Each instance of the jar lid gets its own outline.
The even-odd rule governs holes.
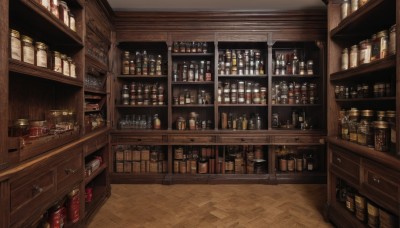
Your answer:
[[[372,110],[362,110],[361,112],[361,116],[368,117],[374,116],[374,111]]]
[[[21,37],[24,42],[32,43],[33,41],[34,40],[30,37],[25,35],[22,35]]]
[[[36,42],[35,45],[37,48],[46,49],[47,47],[48,46],[41,42]]]
[[[14,37],[20,38],[20,34],[17,30],[11,29],[10,30],[10,34]]]
[[[71,191],[68,195],[70,197],[72,197],[78,194],[79,192],[79,188],[75,188],[75,189]]]
[[[377,33],[377,37],[382,37],[387,36],[388,33],[387,30],[383,30]]]
[[[62,54],[60,55],[62,59],[66,59],[67,57],[67,55],[66,54]]]
[[[53,52],[55,56],[60,56],[62,54],[60,52],[56,51]]]
[[[360,111],[354,108],[353,107],[350,111],[349,109],[349,116],[359,116],[360,115]]]
[[[387,112],[386,110],[386,115],[384,116],[388,117],[391,117],[392,118],[396,117],[396,111],[388,110]]]
[[[378,117],[384,117],[385,115],[385,111],[377,111],[376,113]]]
[[[358,46],[357,45],[353,45],[352,47],[351,45],[351,49],[358,49]]]
[[[389,123],[385,121],[374,121],[374,127],[376,128],[380,128],[382,129],[387,128],[389,127]]]

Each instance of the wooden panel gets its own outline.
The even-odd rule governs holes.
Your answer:
[[[262,144],[269,143],[270,141],[270,137],[268,136],[257,136],[253,137],[247,136],[220,136],[219,138],[219,142],[222,143],[228,143],[247,144],[251,144],[258,143]]]
[[[9,225],[10,207],[9,209],[10,201],[10,188],[8,179],[0,182],[0,227],[7,227],[11,226]]]
[[[272,138],[272,142],[275,144],[319,144],[321,139],[321,137],[305,136],[299,136],[288,135],[284,136],[273,136]]]
[[[266,33],[242,33],[240,34],[232,32],[233,33],[217,33],[216,35],[216,39],[219,41],[228,41],[241,42],[239,41],[246,42],[266,42],[268,39],[268,34]]]
[[[177,33],[171,33],[169,34],[172,41],[186,41],[201,42],[214,41],[215,39],[215,34],[213,33],[203,33],[189,32],[191,33],[185,32],[181,32]]]
[[[169,141],[172,143],[181,143],[196,144],[211,143],[215,143],[216,141],[216,137],[214,136],[197,136],[193,135],[183,136],[175,136],[175,135],[169,137]]]
[[[332,171],[337,174],[342,178],[350,182],[355,186],[359,186],[360,172],[360,158],[351,154],[351,153],[336,149],[332,149],[332,158],[330,166]]]
[[[118,143],[150,143],[161,142],[163,139],[162,135],[148,136],[130,136],[126,135],[128,136],[117,136],[113,137],[112,142],[113,143],[117,144]]]
[[[30,178],[23,177],[11,182],[10,187],[11,195],[10,200],[11,220],[11,224],[17,221],[22,221],[32,215],[30,211],[38,205],[45,203],[45,199],[51,197],[56,191],[56,172],[54,168],[49,170],[44,170],[30,174]]]
[[[85,144],[86,148],[85,149],[85,156],[86,156],[94,152],[104,146],[108,143],[108,134],[102,134],[96,138],[89,141]]]
[[[82,154],[82,147],[80,147],[73,150],[67,151],[65,153],[65,158],[66,160],[57,166],[57,188],[60,189],[70,188],[74,186],[68,186],[74,184],[82,178],[83,169]]]
[[[8,107],[8,59],[9,54],[8,51],[9,42],[5,42],[9,40],[9,35],[8,31],[9,25],[8,17],[9,9],[8,11],[9,1],[7,0],[0,0],[0,13],[1,17],[0,24],[0,40],[4,41],[0,43],[0,86],[1,90],[0,97],[0,143],[0,170],[6,166],[8,154],[7,141],[8,134],[7,130],[8,122],[8,111],[6,107]],[[0,218],[1,221],[1,215]]]
[[[142,42],[144,41],[149,42],[160,42],[164,41],[165,43],[168,39],[168,36],[166,32],[159,32],[143,33],[139,33],[136,31],[121,31],[123,32],[118,32],[116,35],[116,41],[119,42],[129,42],[127,41],[135,42],[133,41]]]

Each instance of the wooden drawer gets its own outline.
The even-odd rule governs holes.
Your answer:
[[[159,143],[164,142],[163,137],[162,135],[149,136],[146,135],[142,136],[121,136],[113,137],[112,143],[133,143],[140,144]]]
[[[42,170],[17,179],[17,180],[11,182],[10,187],[10,201],[11,221],[11,225],[18,221],[23,221],[27,218],[33,214],[32,210],[37,209],[38,205],[42,205],[46,203],[56,193],[56,172],[55,168],[51,169]]]
[[[323,144],[323,138],[314,136],[298,136],[288,135],[286,136],[275,136],[272,138],[272,142],[275,144]]]
[[[216,137],[214,136],[187,136],[179,135],[177,136],[170,136],[170,138],[169,138],[171,143],[176,143],[193,144],[198,144],[215,143],[216,141]]]
[[[99,149],[108,143],[108,135],[106,134],[102,134],[96,138],[91,140],[86,143],[86,154],[90,154]]]
[[[253,137],[239,136],[220,136],[219,138],[219,142],[222,143],[228,143],[247,144],[263,144],[268,143],[270,142],[270,138],[267,136],[257,136]]]
[[[359,185],[360,175],[360,159],[349,152],[343,151],[339,149],[335,148],[332,149],[331,161],[330,166],[331,166],[331,170],[342,178],[350,182],[354,185],[357,186]]]
[[[67,159],[57,166],[57,187],[58,189],[67,188],[73,187],[74,184],[82,178],[83,166],[82,155],[81,151],[83,150],[80,148],[78,148],[73,151],[69,151],[67,152],[69,155],[69,159]]]
[[[400,182],[399,184],[400,177],[400,173],[388,169],[381,165],[370,161],[366,159],[364,163],[363,174],[362,187],[365,191],[367,195],[371,200],[376,202],[392,210],[392,213],[397,213],[399,204],[400,188]]]

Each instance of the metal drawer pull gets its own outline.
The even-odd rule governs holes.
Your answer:
[[[76,171],[78,170],[74,169],[68,168],[70,169],[65,169],[66,174],[72,174],[76,173]]]
[[[195,140],[196,139],[190,138],[190,142],[194,142]]]
[[[380,181],[380,178],[373,176],[373,178],[372,178],[374,182],[378,183],[379,185]]]
[[[341,163],[342,162],[340,158],[338,156],[336,159],[338,163]]]
[[[43,188],[39,187],[41,186],[35,185],[33,187],[33,195],[36,195],[41,193],[42,191],[43,193]]]

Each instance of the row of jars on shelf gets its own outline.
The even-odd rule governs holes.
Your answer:
[[[159,114],[154,114],[154,116],[146,115],[138,115],[132,114],[131,116],[127,115],[126,115],[122,118],[119,120],[118,125],[119,129],[153,129],[157,130],[161,129],[161,121],[158,115]]]
[[[173,42],[172,52],[175,53],[207,53],[208,49],[208,44],[205,42]]]
[[[152,76],[156,75],[159,76],[163,74],[164,69],[163,68],[162,57],[161,53],[156,56],[147,53],[147,49],[142,51],[143,52],[137,51],[131,54],[128,50],[123,52],[122,60],[122,64],[121,68],[122,70],[121,75],[148,75]]]
[[[336,99],[363,98],[368,98],[372,97],[376,98],[383,97],[390,97],[394,95],[394,90],[392,90],[391,85],[390,83],[378,82],[376,82],[371,86],[365,83],[361,84],[353,85],[355,86],[337,85],[335,87],[335,97]],[[371,92],[371,88],[372,86],[372,90]]]
[[[317,88],[317,83],[312,83],[304,82],[301,84],[297,82],[290,82],[289,84],[285,81],[278,82],[274,82],[272,86],[271,96],[271,100],[272,104],[313,104],[317,103],[318,99]]]
[[[174,96],[173,99],[173,104],[176,105],[184,105],[197,104],[201,105],[208,104],[212,104],[212,98],[211,93],[210,93],[205,90],[201,89],[197,90],[197,94],[193,94],[194,91],[186,89],[183,89],[185,90],[178,95],[180,96]]]
[[[166,160],[166,153],[163,151],[161,146],[147,146],[125,145],[117,145],[115,148],[115,161],[161,161]]]
[[[124,105],[161,105],[165,104],[164,99],[164,89],[163,85],[157,83],[153,84],[139,83],[133,82],[129,85],[126,84],[122,85],[121,96],[121,104]]]
[[[223,104],[267,104],[267,88],[263,86],[256,82],[250,81],[218,81],[218,103]]]
[[[70,10],[67,3],[65,1],[53,0],[35,0],[38,2],[45,8],[72,30],[76,32],[76,27],[75,18],[71,11]]]
[[[212,129],[212,120],[209,120],[200,118],[199,114],[195,112],[190,112],[187,119],[186,119],[182,116],[178,116],[175,121],[175,128],[178,130],[201,130]]]
[[[224,164],[225,168],[225,174],[263,174],[267,172],[267,161],[264,156],[264,148],[261,146],[225,146],[225,160]]]
[[[299,110],[293,109],[291,113],[291,119],[283,120],[281,120],[280,115],[279,113],[273,113],[272,116],[272,120],[271,125],[272,123],[272,128],[293,129],[297,129],[306,130],[314,128],[311,118],[306,118],[306,111],[304,110]]]
[[[221,129],[226,130],[224,129],[233,130],[261,130],[263,125],[263,121],[258,113],[253,113],[248,116],[245,114],[240,115],[236,113],[231,113],[221,112],[220,117]]]
[[[139,174],[158,173],[167,173],[168,171],[168,165],[166,160],[160,161],[153,161],[143,160],[141,161],[115,161],[115,172],[120,173],[130,173]]]
[[[261,75],[265,74],[264,65],[264,61],[261,55],[261,51],[254,49],[227,49],[223,52],[219,52],[218,63],[218,70],[219,74],[224,75]]]
[[[10,28],[10,58],[27,63],[32,64],[36,66],[46,68],[70,77],[76,78],[76,65],[72,59],[65,54],[61,54],[60,52],[56,51],[50,51],[48,46],[44,43],[40,42],[35,42],[35,45],[33,45],[33,40],[30,36],[22,35],[17,31]]]
[[[388,39],[388,30],[383,30],[377,33],[372,35],[371,39],[367,39],[362,41],[358,44],[352,45],[350,49],[346,48],[343,49],[341,59],[341,70],[346,70],[350,68],[354,68],[363,64],[367,64],[373,61],[377,60],[382,59],[388,56],[396,53],[396,38],[395,25],[393,25],[390,30],[390,40]]]
[[[9,131],[8,135],[11,137],[27,137],[31,139],[37,138],[51,134],[51,135],[64,133],[64,132],[72,130],[76,127],[76,115],[73,111],[69,110],[50,110],[46,115],[46,120],[40,120],[18,119],[14,120],[12,124],[9,125]]]
[[[175,82],[193,82],[212,81],[211,61],[201,60],[197,61],[192,61],[174,62],[173,64],[172,81]]]
[[[348,211],[355,215],[355,217],[363,223],[368,225],[368,227],[375,228],[382,227],[393,228],[398,227],[398,217],[397,217],[381,208],[378,205],[359,193],[356,189],[347,184],[344,180],[337,178],[336,195],[336,200],[344,205]]]
[[[361,145],[371,147],[378,151],[395,153],[396,141],[396,111],[388,111],[360,110],[353,108],[349,110],[341,110],[339,114],[338,123],[338,137]],[[374,117],[376,112],[376,118]]]
[[[272,66],[272,70],[273,74],[278,75],[314,75],[314,64],[313,60],[308,60],[306,61],[298,59],[297,51],[296,49],[291,53],[284,52],[276,53],[275,54],[275,59],[273,59]]]
[[[299,150],[297,146],[277,146],[273,149],[277,155],[278,165],[279,171],[284,172],[291,172],[314,171],[318,169],[318,164],[317,157],[314,151],[310,148]]]

